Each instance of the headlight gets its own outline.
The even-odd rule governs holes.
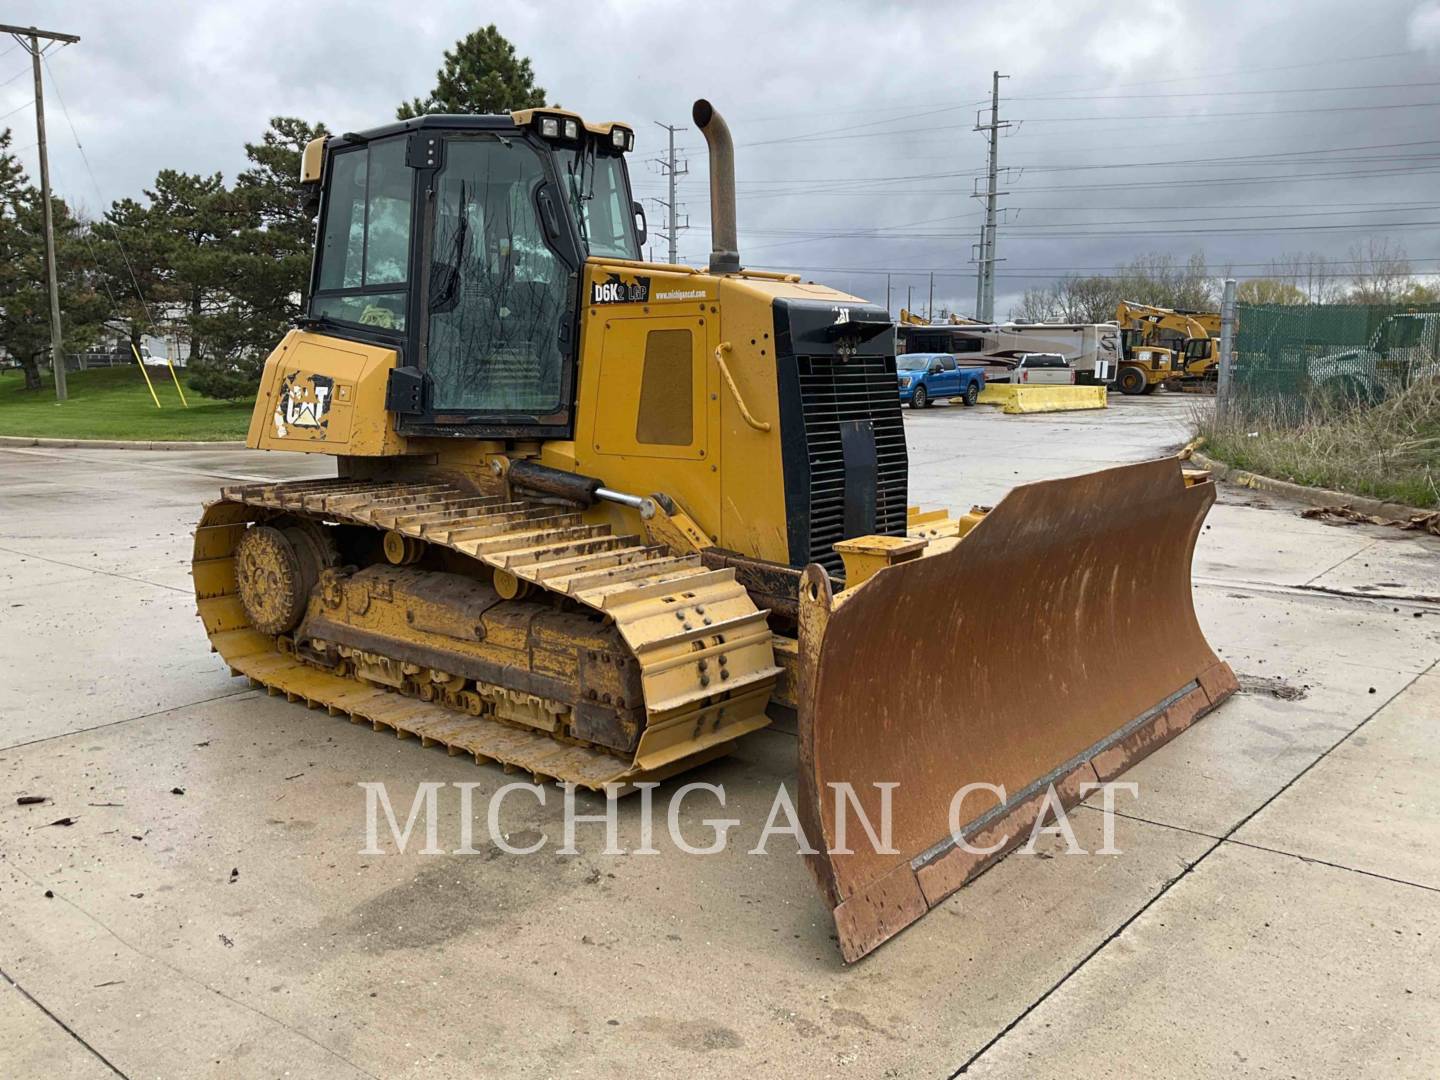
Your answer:
[[[572,119],[566,119],[564,122],[564,130],[565,138],[572,140],[578,138],[578,125],[576,121]]]
[[[626,147],[626,131],[621,128],[617,127],[612,129],[612,143],[614,147],[624,150]]]
[[[541,120],[541,133],[543,137],[550,138],[557,138],[560,130],[558,118],[552,117],[543,117]]]
[[[912,381],[912,377],[903,375],[899,377],[899,384],[903,387],[908,387]]]

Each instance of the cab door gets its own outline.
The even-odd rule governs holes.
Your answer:
[[[940,377],[940,386],[936,396],[959,397],[962,392],[957,361],[954,356],[946,355],[941,358],[942,371]]]

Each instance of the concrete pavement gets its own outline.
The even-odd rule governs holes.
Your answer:
[[[778,783],[793,775],[794,738],[773,729],[748,738],[738,753],[687,778],[724,785],[725,810],[697,792],[680,818],[690,842],[704,842],[707,817],[744,821],[722,854],[689,858],[658,839],[659,856],[604,857],[601,826],[581,825],[578,856],[559,855],[560,800],[509,799],[502,824],[514,843],[549,837],[540,857],[507,857],[477,833],[476,856],[364,855],[364,780],[386,780],[401,814],[421,782],[478,783],[477,802],[512,778],[246,689],[207,652],[188,589],[188,534],[201,504],[229,479],[315,475],[327,464],[293,455],[0,448],[0,1004],[0,1074],[19,1076],[381,1076],[697,1074],[942,1077],[964,1067],[1003,1076],[1236,1073],[1433,1075],[1440,1066],[1436,948],[1440,875],[1433,731],[1440,712],[1440,606],[1435,540],[1376,528],[1307,522],[1275,498],[1224,490],[1196,555],[1197,605],[1207,635],[1251,688],[1128,773],[1141,789],[1117,823],[1118,856],[1069,857],[1054,837],[1004,862],[857,966],[840,965],[826,914],[788,840],[772,841],[770,857],[748,856]],[[907,411],[914,501],[958,507],[993,502],[1013,484],[1153,456],[1183,442],[1190,399],[1160,396],[1094,413],[1006,417],[991,409]],[[1099,846],[1101,814],[1089,808],[1071,815],[1082,846]],[[456,790],[441,792],[443,846],[455,847]],[[638,814],[623,804],[619,843],[638,847]],[[43,806],[15,806],[26,792],[50,796]]]

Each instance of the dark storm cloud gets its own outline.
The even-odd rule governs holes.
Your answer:
[[[971,129],[994,67],[1004,72],[1002,115],[1015,125],[1001,144],[1002,162],[1018,169],[1007,178],[997,312],[1005,312],[1024,287],[1068,267],[1113,267],[1143,252],[1204,253],[1213,268],[1231,264],[1242,277],[1281,252],[1315,250],[1337,258],[1370,233],[1400,240],[1420,269],[1440,268],[1440,227],[1413,224],[1439,220],[1440,124],[1440,98],[1440,5],[1407,0],[1369,3],[793,3],[692,5],[677,2],[470,4],[364,4],[333,1],[204,4],[12,3],[6,19],[78,33],[82,43],[50,54],[51,71],[95,171],[94,188],[55,97],[49,109],[56,190],[91,213],[122,195],[138,195],[162,166],[233,175],[243,166],[242,143],[261,134],[270,115],[295,114],[344,130],[389,120],[398,101],[428,90],[445,47],[492,18],[527,56],[553,99],[596,118],[627,118],[641,135],[631,166],[640,195],[659,195],[663,181],[648,161],[664,146],[656,121],[689,125],[689,102],[706,95],[727,115],[739,144],[741,249],[748,263],[791,268],[880,300],[889,269],[897,308],[910,285],[921,305],[934,267],[937,303],[968,310],[975,296],[970,257],[980,205],[968,195],[985,163],[982,138]],[[708,246],[704,143],[692,129],[680,136],[691,171],[680,185],[693,227],[681,237],[681,256],[702,261]],[[21,51],[0,56],[0,106],[33,171],[31,90]]]

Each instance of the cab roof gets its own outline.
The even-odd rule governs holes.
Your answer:
[[[505,114],[456,114],[442,113],[426,114],[360,131],[345,132],[340,138],[348,142],[373,140],[383,137],[412,131],[440,128],[451,130],[502,131],[515,131],[529,126],[537,115],[566,117],[576,119],[589,133],[607,137],[616,126],[633,130],[629,125],[614,121],[595,123],[587,122],[574,111],[558,108],[537,108],[521,110]]]

